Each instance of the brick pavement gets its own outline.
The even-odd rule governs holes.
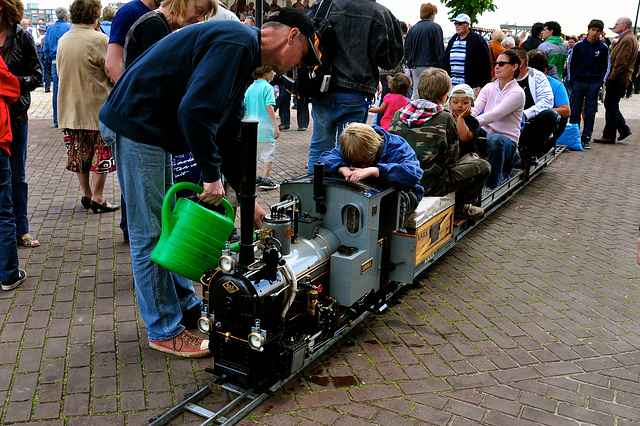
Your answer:
[[[631,425],[640,422],[640,294],[637,288],[639,269],[635,262],[640,193],[636,166],[640,160],[639,96],[621,102],[635,135],[615,146],[594,145],[590,152],[562,154],[540,177],[476,229],[401,294],[384,314],[372,316],[250,415],[242,424],[330,424],[334,425],[493,424],[572,424]],[[65,155],[60,132],[51,125],[49,99],[39,90],[35,92],[30,124],[28,168],[31,228],[43,245],[33,250],[19,249],[21,261],[30,276],[18,290],[0,293],[0,399],[4,400],[0,423],[59,425],[112,424],[139,425],[170,407],[208,382],[211,376],[203,371],[212,359],[185,360],[149,350],[135,303],[129,253],[117,227],[118,215],[89,213],[80,206],[77,179],[64,169]],[[303,173],[311,132],[283,131],[272,176],[281,179]],[[110,200],[120,199],[115,175],[108,177],[105,195]],[[213,395],[206,404],[211,408],[221,407],[229,398],[225,393]],[[277,191],[259,193],[263,205],[277,199]],[[186,414],[178,423],[194,424],[196,417]],[[603,125],[601,110],[596,127],[597,137]]]

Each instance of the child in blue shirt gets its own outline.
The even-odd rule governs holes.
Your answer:
[[[263,172],[262,177],[256,175],[256,183],[261,189],[266,190],[275,189],[279,186],[269,179],[270,170],[275,157],[275,142],[280,134],[275,115],[275,100],[274,89],[269,83],[275,76],[275,72],[272,66],[268,65],[259,67],[253,72],[254,82],[246,91],[244,101],[248,118],[259,122],[258,129],[258,139],[257,152],[259,160],[263,162]]]
[[[327,173],[355,182],[368,178],[373,178],[390,184],[400,191],[400,207],[399,231],[406,232],[402,226],[405,216],[414,211],[424,194],[424,190],[420,183],[423,172],[415,152],[406,140],[400,136],[389,133],[380,127],[357,123],[350,123],[345,127],[340,136],[340,146],[323,153],[318,160],[325,164]]]

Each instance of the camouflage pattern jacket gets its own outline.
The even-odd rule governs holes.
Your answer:
[[[457,164],[459,157],[459,139],[455,120],[452,115],[441,108],[435,108],[436,104],[423,100],[413,101],[404,108],[398,111],[392,120],[389,132],[403,137],[414,149],[424,173],[420,182],[425,191],[424,196],[437,196],[446,195],[446,186],[450,179],[450,170]],[[402,120],[406,108],[413,108],[415,113],[415,109],[421,109],[427,118],[426,121]]]

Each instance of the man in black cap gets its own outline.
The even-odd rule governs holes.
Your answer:
[[[192,153],[203,175],[204,191],[198,196],[206,202],[218,205],[224,196],[222,173],[234,189],[238,189],[239,177],[237,163],[241,120],[244,114],[242,103],[245,91],[252,79],[252,71],[260,65],[272,65],[280,75],[302,65],[319,64],[317,53],[310,41],[314,38],[313,23],[300,11],[293,8],[283,8],[271,16],[262,29],[231,21],[211,21],[187,27],[164,38],[138,58],[124,73],[111,92],[99,114],[103,139],[111,147],[116,160],[119,181],[127,207],[132,264],[138,305],[146,326],[150,348],[184,357],[201,357],[209,354],[208,342],[190,334],[185,328],[191,326],[200,315],[202,302],[195,294],[192,282],[152,262],[149,257],[160,237],[161,207],[164,195],[171,184],[171,154]],[[256,203],[255,225],[260,228],[265,212]]]

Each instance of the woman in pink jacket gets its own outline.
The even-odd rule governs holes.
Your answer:
[[[485,191],[489,192],[499,186],[501,182],[509,178],[512,169],[519,159],[519,154],[517,146],[520,135],[525,99],[524,90],[520,87],[515,79],[519,74],[520,59],[516,53],[510,50],[506,50],[499,55],[494,65],[496,79],[483,87],[479,94],[471,113],[477,120],[488,136],[487,147],[488,158],[491,165],[491,173],[485,185]]]

